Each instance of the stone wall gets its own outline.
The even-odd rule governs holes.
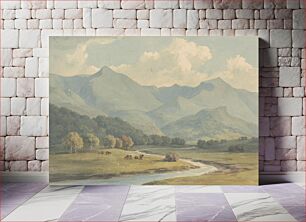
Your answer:
[[[298,0],[154,0],[110,0],[88,1],[84,0],[46,1],[1,1],[1,109],[0,166],[2,170],[19,171],[48,171],[48,36],[96,36],[124,35],[137,36],[141,35],[168,36],[238,36],[251,35],[260,37],[260,171],[301,171],[305,169],[305,101],[305,81],[304,77],[305,67],[304,32],[304,0]]]

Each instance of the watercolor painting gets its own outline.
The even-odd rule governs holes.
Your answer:
[[[258,37],[50,37],[49,61],[50,83],[50,182],[56,184],[126,184],[135,185],[139,184],[154,185],[222,185],[227,184],[258,185]]]

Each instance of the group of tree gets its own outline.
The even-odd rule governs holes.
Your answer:
[[[115,117],[99,116],[92,118],[85,115],[81,115],[68,109],[62,107],[60,108],[54,105],[50,104],[50,122],[50,146],[55,145],[62,144],[62,141],[67,139],[65,137],[72,132],[77,133],[83,140],[83,145],[93,150],[94,146],[128,148],[134,145],[158,145],[162,146],[175,145],[184,145],[186,140],[179,138],[171,138],[166,136],[156,135],[145,135],[142,131],[135,128],[128,123],[119,118]],[[78,149],[76,145],[76,150]],[[74,137],[76,137],[74,133]]]
[[[70,152],[70,153],[83,151],[91,151],[98,148],[122,148],[127,149],[133,146],[134,144],[133,140],[128,136],[125,135],[121,136],[123,137],[117,138],[112,135],[108,135],[102,140],[101,140],[95,135],[91,133],[89,133],[82,137],[79,133],[75,132],[69,132],[64,138],[62,144],[71,151]]]
[[[165,156],[164,161],[169,162],[177,162],[179,160],[179,156],[175,153],[167,153]]]

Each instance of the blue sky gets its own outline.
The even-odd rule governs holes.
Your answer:
[[[83,74],[93,74],[99,70],[102,66],[107,66],[118,72],[125,74],[139,83],[145,85],[168,86],[175,84],[195,86],[201,82],[213,78],[220,77],[236,88],[241,88],[253,91],[257,91],[258,85],[258,46],[256,37],[51,37],[50,42],[50,72],[61,75],[68,76]]]

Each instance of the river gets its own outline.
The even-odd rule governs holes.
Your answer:
[[[52,185],[72,185],[70,184],[77,185],[101,185],[105,184],[110,185],[110,184],[115,185],[140,185],[155,181],[163,180],[172,178],[183,177],[187,177],[198,176],[209,173],[214,172],[218,170],[215,166],[207,165],[199,162],[195,162],[191,160],[185,159],[179,159],[181,160],[198,167],[199,168],[176,171],[167,172],[159,173],[154,173],[150,174],[146,173],[141,174],[121,175],[117,177],[114,177],[106,179],[92,179],[78,180],[64,181],[52,183]],[[139,154],[143,154],[147,156],[153,156],[164,157],[156,154],[149,154],[138,151]]]

